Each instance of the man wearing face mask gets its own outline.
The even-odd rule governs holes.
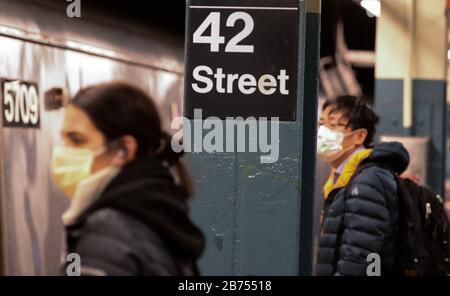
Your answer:
[[[379,254],[381,261],[381,275],[395,274],[398,217],[399,213],[397,187],[392,171],[399,175],[404,172],[409,163],[409,154],[400,143],[372,143],[379,119],[375,112],[360,99],[350,96],[342,96],[334,100],[332,111],[329,115],[327,124],[319,124],[317,143],[317,153],[331,166],[331,173],[323,189],[325,201],[324,209],[322,213],[318,252],[316,262],[316,275],[338,275],[361,276],[367,275],[367,268],[371,261],[367,259],[370,253]],[[353,177],[359,166],[363,168],[359,173]],[[365,168],[363,164],[372,164]]]

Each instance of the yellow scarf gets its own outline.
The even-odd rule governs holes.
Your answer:
[[[352,155],[347,161],[337,181],[334,184],[334,171],[332,172],[324,186],[324,194],[326,200],[330,193],[335,189],[345,187],[348,183],[358,167],[361,161],[367,158],[371,153],[373,149],[363,149]]]

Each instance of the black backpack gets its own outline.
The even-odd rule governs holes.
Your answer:
[[[352,177],[352,179],[363,170],[371,166],[376,166],[381,167],[389,171],[393,174],[398,186],[399,208],[399,238],[397,247],[396,262],[396,274],[410,276],[450,276],[450,225],[444,204],[444,200],[430,188],[420,185],[408,179],[402,179],[388,167],[377,163],[365,163],[359,167]]]
[[[400,239],[398,263],[399,273],[406,275],[431,276],[450,276],[450,224],[445,210],[444,201],[441,197],[428,187],[422,186],[408,179],[401,179],[395,175],[397,181],[400,200]]]

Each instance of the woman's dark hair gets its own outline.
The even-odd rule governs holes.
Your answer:
[[[379,117],[370,106],[361,99],[353,96],[347,95],[337,97],[333,101],[334,107],[331,112],[342,112],[344,117],[348,120],[348,126],[355,130],[362,128],[367,129],[367,136],[364,142],[364,146],[368,147],[372,144],[374,136],[376,132],[376,127],[379,122]]]
[[[146,157],[152,155],[169,164],[169,166],[174,166],[181,185],[186,192],[188,198],[192,193],[192,181],[184,165],[180,159],[183,153],[177,153],[171,147],[171,138],[170,134],[163,130],[159,113],[155,104],[149,96],[139,89],[129,84],[121,82],[111,82],[90,86],[79,91],[70,103],[86,112],[94,124],[103,134],[108,142],[111,142],[127,135],[133,136],[138,143],[137,158]]]

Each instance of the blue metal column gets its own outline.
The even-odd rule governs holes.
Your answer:
[[[296,104],[296,121],[280,121],[279,146],[279,160],[271,164],[260,163],[260,154],[247,152],[231,153],[215,153],[197,152],[189,153],[188,160],[195,179],[195,194],[192,206],[192,217],[205,233],[207,241],[206,251],[200,262],[200,269],[204,275],[290,275],[309,274],[311,267],[312,225],[311,221],[314,179],[316,111],[318,40],[318,12],[316,7],[309,20],[313,27],[310,32],[310,43],[306,42],[310,59],[307,65],[311,72],[306,79],[305,51],[306,25],[306,2],[299,0],[300,5],[299,22],[298,70]],[[190,120],[191,126],[195,125],[195,120]],[[307,89],[304,83],[310,83]]]
[[[321,0],[306,0],[306,8],[307,12],[306,17],[305,69],[304,100],[304,110],[317,110],[318,103],[320,45],[321,7]],[[299,272],[300,275],[311,275],[312,269],[312,254],[314,238],[313,233],[314,228],[313,224],[316,219],[314,219],[314,187],[316,176],[316,157],[306,157],[302,159],[302,177],[301,181],[302,191],[300,216],[301,218]],[[303,147],[304,155],[315,155],[316,147],[316,132],[317,112],[312,112],[304,113],[303,139]]]

